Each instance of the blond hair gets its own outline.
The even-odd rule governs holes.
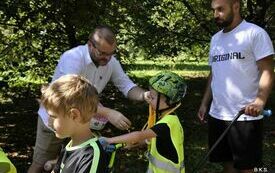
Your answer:
[[[98,98],[98,93],[95,87],[85,78],[78,75],[64,75],[49,85],[47,86],[43,86],[41,90],[42,94],[41,99],[41,103],[46,109],[50,109],[57,113],[65,116],[70,109],[75,108],[79,110],[81,114],[82,122],[85,123],[89,121],[93,115],[97,112]]]

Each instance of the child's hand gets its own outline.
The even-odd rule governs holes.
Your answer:
[[[113,145],[108,142],[108,138],[102,137],[101,137],[98,139],[101,145],[106,152],[113,152],[115,149],[115,145]]]
[[[129,143],[127,144],[126,145],[124,148],[126,149],[130,149],[129,150],[138,146],[138,143]]]
[[[127,145],[123,148],[129,149],[133,149],[133,148],[145,146],[146,142],[145,144],[145,141],[139,141],[141,142],[131,143],[127,143]]]
[[[48,160],[44,165],[44,170],[46,171],[50,171],[54,172],[54,170],[53,170],[58,160],[58,158],[57,158],[53,160]]]
[[[105,137],[101,137],[99,138],[98,139],[98,140],[102,146],[105,146],[109,144],[107,141],[107,138]]]

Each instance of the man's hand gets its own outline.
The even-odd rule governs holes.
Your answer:
[[[245,107],[245,114],[252,116],[258,116],[261,112],[263,109],[269,95],[272,89],[274,78],[274,66],[273,57],[274,56],[270,55],[256,62],[260,73],[259,89],[258,90],[257,96],[254,102],[253,102],[249,104]]]
[[[115,110],[111,109],[110,108],[106,117],[107,117],[107,118],[110,122],[112,124],[116,127],[121,130],[126,130],[130,128],[131,124],[130,120],[126,118],[123,114]]]
[[[98,109],[97,113],[103,116],[108,119],[109,122],[119,129],[124,130],[126,130],[130,128],[131,124],[130,120],[129,120],[121,113],[113,109],[107,108],[100,104],[98,107]]]
[[[206,115],[205,117],[207,110],[207,106],[201,105],[197,114],[198,118],[199,118],[200,122],[205,123],[207,122],[206,117],[205,119]]]
[[[258,100],[257,98],[255,101],[249,104],[245,107],[245,114],[247,115],[254,116],[258,116],[262,111],[264,107],[264,103],[263,102]]]
[[[207,122],[206,118],[206,114],[208,109],[208,106],[212,98],[211,82],[212,80],[212,73],[210,70],[210,73],[208,77],[208,80],[206,88],[201,104],[198,112],[197,115],[201,123],[205,123]]]
[[[142,101],[146,100],[144,98],[144,93],[147,92],[143,89],[137,86],[134,87],[128,91],[127,98],[130,98],[128,99],[138,101]]]
[[[151,102],[152,98],[150,92],[151,91],[147,91],[143,93],[143,97],[146,102],[149,103]]]

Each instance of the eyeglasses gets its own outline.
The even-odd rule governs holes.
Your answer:
[[[96,45],[96,41],[93,39],[91,39],[90,42],[91,42],[93,47],[95,48],[95,52],[97,56],[113,56],[111,55],[115,54],[116,50],[115,50],[110,53],[108,53],[100,51]]]

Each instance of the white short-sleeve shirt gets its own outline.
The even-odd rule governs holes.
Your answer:
[[[136,86],[129,78],[125,73],[122,68],[118,60],[113,56],[109,62],[104,66],[100,66],[96,67],[96,66],[91,59],[88,48],[88,44],[84,45],[80,45],[67,51],[62,54],[54,73],[52,80],[53,81],[64,75],[69,74],[77,74],[82,76],[88,79],[95,87],[100,94],[104,88],[109,81],[112,81],[117,88],[127,97],[129,90]],[[40,106],[38,113],[46,125],[48,124],[48,116],[46,111],[44,107]]]
[[[258,91],[260,74],[256,62],[270,55],[274,54],[273,46],[270,38],[264,30],[256,25],[246,22],[244,19],[238,26],[231,31],[226,33],[222,31],[219,32],[214,35],[211,40],[209,58],[209,63],[212,69],[212,81],[211,86],[213,98],[209,114],[218,119],[231,121],[237,113],[248,104],[254,101],[257,95]],[[263,116],[254,117],[243,115],[238,119],[239,121],[261,119]]]

